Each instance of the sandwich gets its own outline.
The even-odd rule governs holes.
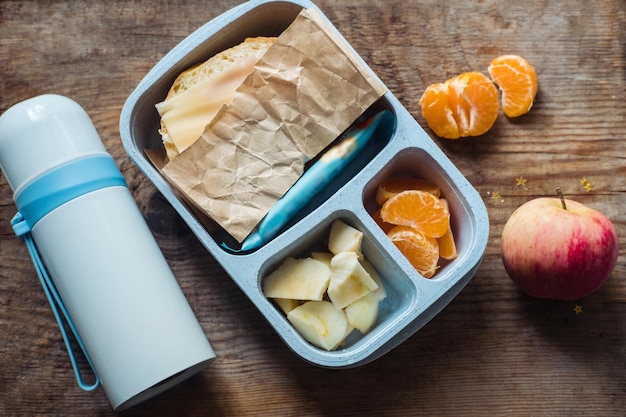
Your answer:
[[[242,43],[218,53],[206,61],[186,70],[175,79],[164,101],[156,104],[156,108],[161,118],[159,131],[169,160],[173,159],[190,146],[201,136],[205,128],[215,117],[223,106],[228,106],[231,102],[237,89],[253,71],[256,64],[274,42],[276,38],[270,37],[246,38]]]

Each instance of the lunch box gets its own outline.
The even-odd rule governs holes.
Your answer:
[[[478,193],[390,91],[364,112],[364,119],[386,109],[392,113],[394,122],[377,129],[371,145],[320,194],[311,200],[281,231],[276,237],[258,249],[250,252],[238,253],[227,250],[222,245],[228,238],[223,231],[216,230],[170,185],[147,155],[145,151],[162,152],[162,140],[158,132],[160,120],[154,105],[164,99],[175,78],[186,69],[207,59],[218,52],[241,42],[247,37],[280,35],[304,8],[318,8],[308,0],[290,0],[280,1],[252,0],[226,12],[197,29],[161,59],[130,95],[121,112],[120,129],[122,142],[130,158],[150,180],[180,215],[203,245],[260,311],[272,327],[293,352],[309,363],[328,368],[347,368],[362,365],[380,357],[412,335],[439,313],[466,285],[479,267],[487,244],[489,224],[486,208]],[[315,347],[300,335],[277,306],[262,293],[263,279],[289,257],[300,257],[317,248],[328,238],[330,226],[336,220],[340,220],[363,232],[362,253],[382,277],[387,296],[380,304],[378,322],[368,333],[363,335],[354,330],[337,350],[328,351]],[[375,197],[378,183],[393,176],[411,176],[426,179],[438,185],[449,204],[458,257],[451,261],[443,261],[434,277],[427,279],[420,275],[389,239],[372,217],[377,208]],[[349,44],[331,24],[340,39]],[[378,78],[364,62],[365,68]]]

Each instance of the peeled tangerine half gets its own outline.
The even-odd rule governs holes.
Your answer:
[[[428,192],[419,190],[408,190],[397,194],[385,202],[381,209],[380,215],[383,221],[390,224],[408,226],[412,227],[429,237],[438,238],[444,235],[449,228],[449,218],[450,216],[448,203]]]
[[[428,86],[419,101],[422,110],[422,114],[428,125],[438,137],[451,139],[457,139],[461,137],[478,136],[487,132],[494,124],[499,111],[498,91],[490,79],[480,72],[467,72],[451,78],[444,83],[438,83]]]
[[[508,117],[517,117],[527,113],[532,107],[538,88],[536,73],[532,65],[525,58],[515,55],[503,55],[494,59],[488,67],[488,72],[493,80],[499,87],[502,93],[502,105],[504,114]]]

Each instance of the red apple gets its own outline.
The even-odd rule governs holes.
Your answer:
[[[605,215],[580,203],[566,199],[562,198],[537,198],[522,205],[511,215],[504,227],[502,234],[502,260],[507,273],[522,291],[533,297],[560,300],[577,300],[589,295],[603,284],[615,266],[618,255],[618,242],[614,226]]]

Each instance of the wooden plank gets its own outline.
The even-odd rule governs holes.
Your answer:
[[[500,115],[493,129],[482,137],[452,141],[432,137],[484,198],[490,217],[490,238],[483,263],[473,280],[449,306],[416,334],[381,359],[360,368],[335,372],[310,366],[295,356],[192,234],[180,218],[126,156],[119,137],[119,115],[126,98],[153,65],[188,34],[217,15],[240,3],[236,0],[192,1],[30,1],[0,1],[0,113],[20,101],[43,93],[59,93],[75,99],[88,111],[109,152],[114,156],[218,356],[214,363],[198,376],[130,410],[129,415],[516,415],[624,415],[626,411],[626,266],[623,253],[626,236],[626,174],[624,130],[626,115],[626,4],[620,0],[574,0],[567,2],[436,1],[396,2],[319,0],[318,5],[423,127],[418,101],[425,87],[464,71],[485,71],[492,57],[505,53],[522,54],[536,66],[541,88],[531,113],[515,121]],[[76,386],[64,346],[23,244],[13,234],[9,222],[16,210],[4,174],[0,179],[0,415],[114,415],[102,389],[86,394]],[[605,213],[615,223],[620,241],[620,259],[609,280],[600,290],[580,302],[583,314],[573,312],[575,303],[534,300],[520,294],[505,273],[500,260],[500,234],[508,216],[522,203],[535,196],[552,195],[558,185],[566,194]],[[584,176],[594,185],[589,192],[579,182]],[[520,175],[528,181],[522,188],[515,182]]]

